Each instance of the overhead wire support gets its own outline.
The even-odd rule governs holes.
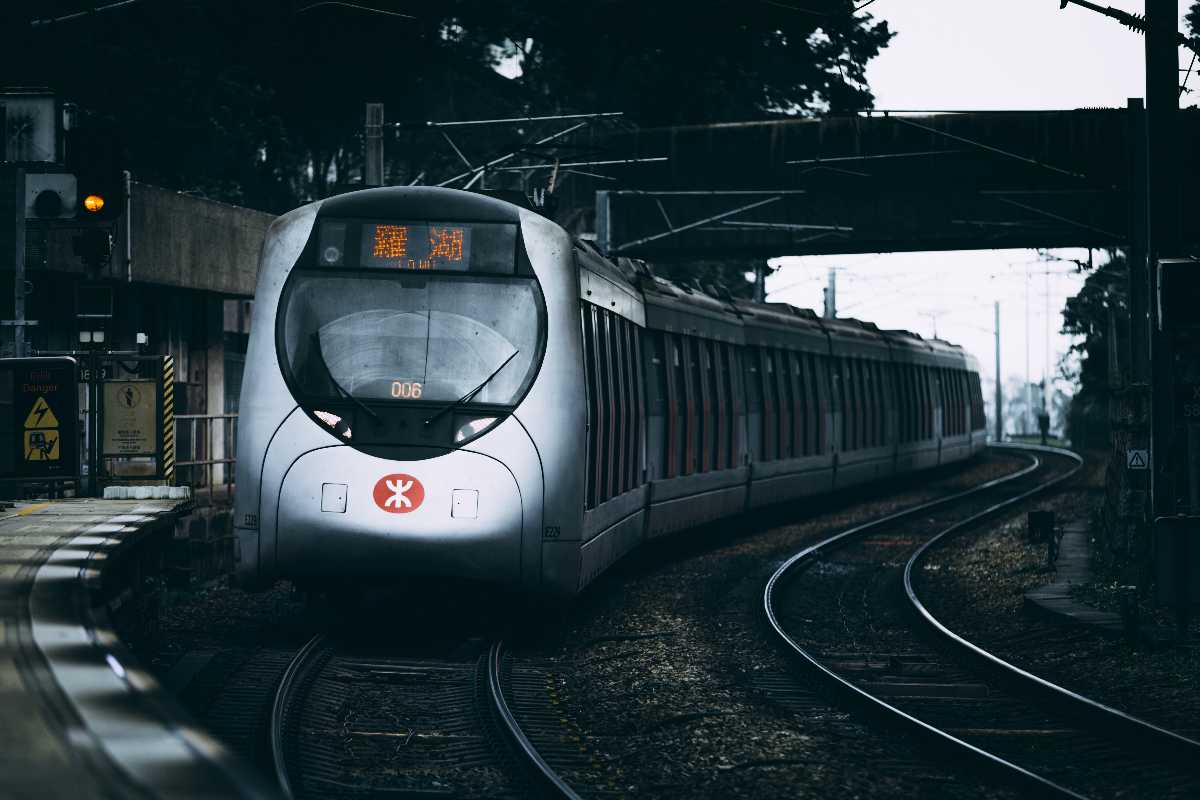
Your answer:
[[[1145,35],[1148,31],[1145,17],[1108,6],[1103,6],[1084,0],[1059,0],[1061,10],[1066,8],[1068,4],[1073,4],[1109,17],[1119,22],[1135,32]],[[1176,33],[1178,44],[1187,48],[1195,53],[1200,53],[1200,42],[1177,32]]]
[[[396,128],[439,128],[530,123],[534,122],[576,120],[586,120],[619,117],[623,116],[625,112],[598,112],[598,113],[532,116],[474,120],[450,121],[393,122],[389,124]]]
[[[504,162],[517,156],[522,151],[518,149],[489,161],[484,164],[445,180],[437,184],[441,188],[473,175],[464,188],[468,188],[478,181],[487,170],[496,165]],[[557,132],[532,143],[534,145],[545,144],[587,126],[588,122],[584,121],[565,129]]]

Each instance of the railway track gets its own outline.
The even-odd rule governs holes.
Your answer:
[[[941,541],[991,515],[1004,511],[1070,478],[1081,466],[1078,457],[1050,449],[1031,448],[1030,466],[1005,478],[842,532],[793,555],[767,580],[762,603],[771,628],[790,652],[847,699],[1024,790],[1052,797],[1200,797],[1200,743],[1100,704],[1024,672],[948,630],[923,606],[912,579],[924,556]]]
[[[467,641],[416,653],[373,650],[344,644],[325,634],[317,634],[294,656],[276,690],[270,722],[271,751],[278,781],[286,797],[397,797],[580,798],[540,754],[506,699],[506,687],[520,682],[502,642]],[[525,707],[520,715],[536,730],[538,742],[554,742],[561,737],[556,717]]]

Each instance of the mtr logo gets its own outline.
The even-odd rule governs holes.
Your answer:
[[[422,504],[424,497],[424,489],[421,483],[413,476],[406,474],[390,474],[379,479],[373,488],[373,498],[378,507],[390,513],[408,513],[415,510]]]

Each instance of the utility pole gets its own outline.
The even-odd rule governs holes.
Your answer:
[[[1050,377],[1052,373],[1051,359],[1052,355],[1051,340],[1053,333],[1050,312],[1051,305],[1050,300],[1050,271],[1048,265],[1044,272],[1045,278],[1045,314],[1046,320],[1045,343],[1045,357],[1042,386],[1042,414],[1049,414],[1049,403]]]
[[[1134,150],[1133,154],[1131,246],[1128,252],[1128,289],[1130,316],[1129,337],[1133,385],[1149,386],[1149,317],[1147,251],[1148,241],[1147,122],[1143,98],[1130,98],[1128,102],[1130,137]]]
[[[384,169],[382,130],[384,122],[384,103],[366,103],[364,138],[365,142],[364,165],[364,183],[369,186],[381,187],[384,183],[383,173]]]
[[[1002,406],[1003,398],[1001,374],[1001,350],[1000,327],[1000,304],[997,300],[994,305],[995,319],[995,404],[995,441],[998,443],[1003,441],[1003,411]]]
[[[824,318],[829,319],[835,319],[837,315],[836,284],[836,276],[838,268],[834,267],[829,269],[828,274],[828,284],[824,292]]]
[[[1031,276],[1028,263],[1026,264],[1025,289],[1025,387],[1026,408],[1022,415],[1021,430],[1022,434],[1027,434],[1033,421],[1033,403],[1030,360],[1031,336],[1030,313],[1030,284]]]
[[[1174,505],[1168,469],[1172,419],[1172,383],[1170,357],[1165,337],[1160,329],[1157,266],[1159,260],[1174,255],[1180,239],[1180,208],[1181,190],[1178,168],[1180,152],[1177,127],[1179,82],[1177,49],[1178,25],[1176,0],[1146,0],[1146,80],[1149,205],[1148,269],[1151,331],[1150,342],[1150,362],[1152,375],[1151,444],[1152,517],[1174,514]]]

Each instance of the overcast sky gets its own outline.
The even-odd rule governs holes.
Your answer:
[[[870,7],[876,18],[886,19],[898,35],[866,71],[879,109],[906,110],[1059,109],[1124,106],[1129,97],[1144,97],[1144,39],[1108,18],[1072,5],[1060,12],[1058,0],[878,0]],[[1078,291],[1083,278],[1062,262],[1041,264],[1033,250],[997,251],[788,258],[772,261],[783,267],[767,279],[768,299],[820,310],[827,269],[838,266],[838,313],[932,336],[935,320],[939,337],[962,344],[979,357],[987,383],[994,375],[993,302],[1001,301],[1002,374],[1024,374],[1028,345],[1031,379],[1039,381],[1047,363],[1045,331],[1052,331],[1049,361],[1052,370],[1071,343],[1058,333],[1064,300]],[[1120,0],[1099,0],[1101,4],[1141,13],[1143,4]],[[1056,251],[1057,256],[1087,260],[1087,251]],[[1200,99],[1200,76],[1190,80]],[[1191,3],[1180,2],[1181,17]],[[1185,95],[1184,106],[1197,102]],[[1180,52],[1182,69],[1189,60]]]

